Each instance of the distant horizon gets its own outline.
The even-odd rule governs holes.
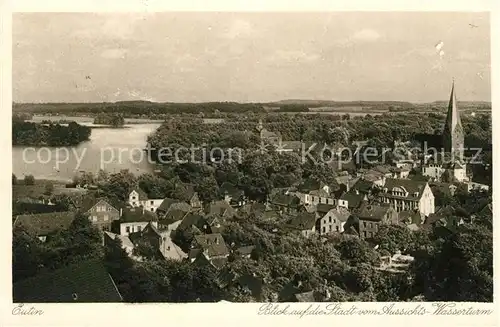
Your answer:
[[[249,104],[276,104],[280,102],[287,101],[293,102],[294,101],[311,101],[322,102],[345,103],[354,103],[358,102],[365,103],[399,103],[422,104],[429,104],[443,102],[448,103],[449,99],[438,100],[422,102],[407,101],[401,100],[340,100],[342,101],[323,99],[284,99],[272,101],[256,102],[223,101],[225,100],[217,101],[182,102],[176,101],[155,101],[131,99],[132,100],[103,101],[97,101],[85,102],[81,101],[77,102],[62,101],[56,102],[57,101],[45,102],[19,102],[13,101],[12,104],[31,104],[35,105],[52,104],[88,104],[109,103],[132,102],[141,102],[159,104],[192,104],[215,103],[226,103]],[[493,103],[489,100],[457,100],[458,103]]]

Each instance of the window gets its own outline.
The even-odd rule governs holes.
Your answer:
[[[106,213],[103,217],[104,222],[105,221],[109,221],[107,220],[109,219],[107,214]]]
[[[170,246],[169,247],[168,245],[167,250],[170,251]]]
[[[151,211],[154,212],[154,208],[151,208]]]
[[[329,217],[329,221],[331,224],[332,220],[332,217]]]
[[[330,224],[329,226],[329,230],[331,233],[332,229],[332,226]]]
[[[126,228],[126,233],[130,233],[130,228],[128,225]]]
[[[335,220],[334,218],[333,223],[336,223],[336,219]]]
[[[92,216],[92,219],[95,223],[97,220],[97,216]]]
[[[107,212],[112,211],[112,207],[108,206],[107,211],[109,211]]]
[[[322,233],[325,233],[326,232],[326,228],[324,227],[322,227]]]
[[[154,203],[154,201],[150,201],[150,204],[153,205]]]
[[[367,227],[367,223],[365,222],[363,222],[363,226],[366,228]]]
[[[140,232],[142,228],[141,226],[137,226],[137,231]]]
[[[339,232],[339,228],[340,227],[336,226],[336,231]]]
[[[365,231],[364,230],[363,234],[366,239],[367,236],[367,232]]]
[[[136,200],[136,196],[132,196],[132,200]]]

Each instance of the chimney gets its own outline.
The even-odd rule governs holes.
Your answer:
[[[121,217],[123,212],[123,210],[121,207],[120,210],[119,216]]]
[[[356,195],[359,195],[359,190],[357,188],[355,191]]]

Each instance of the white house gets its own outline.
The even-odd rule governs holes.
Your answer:
[[[397,212],[409,210],[417,210],[425,216],[428,216],[435,212],[434,196],[428,183],[424,181],[418,181],[407,179],[387,179],[379,194],[379,198],[381,202],[390,204]]]
[[[142,207],[146,210],[152,212],[156,212],[156,211],[163,201],[163,199],[148,199],[147,195],[142,190],[138,189],[133,189],[129,194],[129,200],[128,202],[131,207]]]
[[[127,236],[133,233],[142,231],[148,224],[150,221],[154,227],[158,227],[157,224],[157,216],[153,212],[149,211],[144,208],[127,208],[123,210],[122,215],[120,219],[120,235]]]

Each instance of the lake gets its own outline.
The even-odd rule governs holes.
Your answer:
[[[123,129],[111,128],[93,128],[90,140],[75,147],[68,147],[52,148],[36,147],[14,146],[12,152],[13,173],[20,179],[30,174],[40,179],[62,180],[69,181],[80,171],[90,171],[96,173],[102,168],[110,173],[118,172],[122,169],[129,169],[131,173],[138,174],[152,172],[153,167],[148,161],[146,154],[142,151],[146,144],[147,137],[159,127],[159,123],[136,124],[132,123]]]

